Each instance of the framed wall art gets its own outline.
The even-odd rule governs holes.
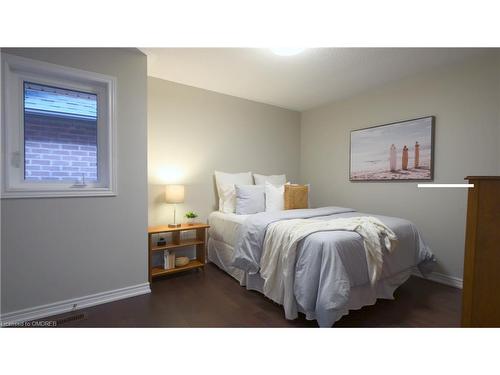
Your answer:
[[[351,181],[368,181],[433,180],[434,137],[435,117],[429,116],[410,120],[402,121],[351,131],[350,136],[350,162],[349,177]]]

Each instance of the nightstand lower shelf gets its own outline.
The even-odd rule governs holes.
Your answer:
[[[158,267],[153,267],[152,270],[152,278],[156,277],[171,274],[188,270],[192,269],[201,268],[205,265],[197,260],[192,260],[186,265],[181,267],[177,267],[170,269],[165,269]]]

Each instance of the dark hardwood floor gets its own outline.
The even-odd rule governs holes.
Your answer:
[[[80,310],[73,314],[85,313],[84,319],[57,324],[61,327],[317,327],[316,321],[307,321],[302,314],[299,319],[292,321],[285,320],[282,307],[274,303],[259,293],[250,291],[240,286],[235,280],[212,264],[207,264],[205,270],[182,273],[162,278],[153,282],[151,294],[131,298]],[[412,277],[395,292],[396,300],[379,300],[375,305],[352,311],[335,324],[334,327],[458,327],[460,322],[461,290],[416,277]],[[72,314],[65,314],[40,320],[53,320],[66,317]]]

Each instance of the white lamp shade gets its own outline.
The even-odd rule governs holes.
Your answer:
[[[166,185],[165,191],[165,195],[166,203],[174,204],[178,203],[182,203],[184,202],[185,192],[184,185]]]

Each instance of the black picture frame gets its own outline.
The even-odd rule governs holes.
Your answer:
[[[398,121],[385,124],[372,126],[370,127],[352,130],[350,131],[349,148],[349,181],[354,182],[404,182],[427,181],[434,181],[435,129],[436,118],[432,115],[430,115],[411,119]],[[358,171],[358,176],[353,176],[353,170],[352,166],[353,156],[353,133],[367,131],[378,128],[395,126],[395,125],[399,126],[406,123],[413,123],[429,119],[430,121],[430,153],[429,151],[430,159],[428,168],[422,167],[423,168],[412,169],[415,176],[412,178],[412,172],[408,173],[402,170],[398,172],[392,172],[389,170],[382,172],[375,172],[365,173],[363,177]],[[428,177],[421,177],[427,174],[422,172],[429,169]],[[417,173],[421,171],[422,173]]]

